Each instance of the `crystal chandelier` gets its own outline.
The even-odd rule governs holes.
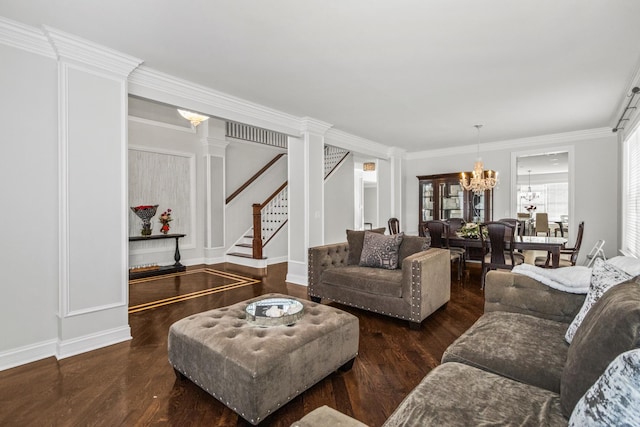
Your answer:
[[[534,192],[532,192],[531,185],[530,174],[531,176],[531,170],[528,170],[529,177],[529,181],[528,190],[526,194],[521,195],[521,199],[525,200],[528,202],[530,202],[535,199],[538,198],[538,194]]]
[[[462,173],[460,181],[461,186],[466,190],[479,194],[492,189],[498,184],[498,173],[490,170],[484,171],[484,168],[482,160],[480,156],[480,129],[484,126],[481,124],[474,125],[477,130],[477,148],[478,156],[477,160],[474,164],[474,168],[470,178],[466,176],[464,172]]]
[[[198,126],[200,123],[209,119],[209,117],[204,115],[186,110],[180,109],[178,109],[179,114],[184,118],[191,122],[191,123],[194,128]]]

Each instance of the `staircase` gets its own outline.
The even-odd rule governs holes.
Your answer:
[[[263,255],[263,249],[269,242],[286,224],[288,220],[288,186],[286,181],[268,198],[262,204],[253,204],[253,212],[254,224],[233,246],[231,251],[226,254],[237,258],[228,260],[231,262],[261,268],[266,266],[266,259]],[[324,151],[324,180],[328,179],[348,155],[350,151],[340,148],[326,145]],[[253,232],[258,229],[258,233]]]

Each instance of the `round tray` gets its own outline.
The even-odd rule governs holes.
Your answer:
[[[301,319],[304,313],[303,306],[298,300],[286,298],[267,298],[262,300],[256,301],[248,304],[245,310],[249,322],[259,326],[270,326],[291,325]]]

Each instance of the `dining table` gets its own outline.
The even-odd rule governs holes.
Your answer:
[[[551,236],[514,236],[514,250],[535,250],[546,251],[551,254],[551,267],[556,268],[559,266],[560,252],[564,247],[567,242],[567,238]],[[482,248],[482,241],[478,238],[474,238],[462,237],[457,235],[449,236],[449,245],[456,247],[464,247],[469,253],[468,248]]]

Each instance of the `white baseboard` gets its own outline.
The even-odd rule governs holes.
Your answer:
[[[267,264],[270,265],[276,264],[283,263],[288,261],[288,256],[285,255],[280,257],[270,258],[267,259]]]
[[[286,278],[286,282],[301,285],[308,286],[308,277],[307,264],[303,262],[288,261],[288,272]]]
[[[0,371],[8,369],[29,363],[49,357],[55,356],[57,339],[53,339],[6,351],[0,353]]]
[[[127,326],[99,332],[98,333],[63,341],[58,341],[56,348],[56,355],[57,359],[61,359],[83,353],[100,348],[126,341],[132,339],[130,328],[127,324]]]

